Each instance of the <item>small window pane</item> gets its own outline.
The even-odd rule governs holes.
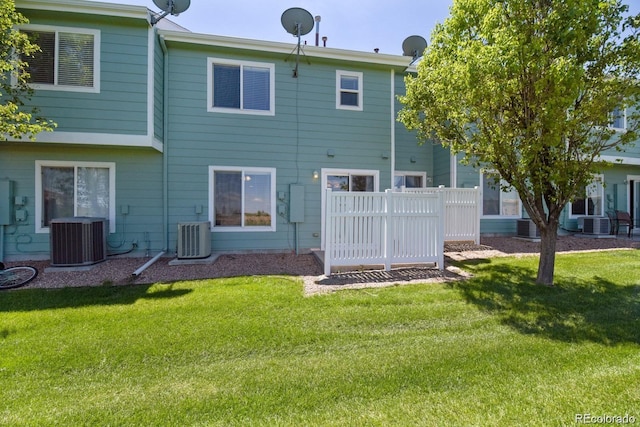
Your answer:
[[[55,33],[51,32],[41,32],[25,31],[32,41],[40,47],[41,51],[34,53],[32,57],[26,57],[22,58],[28,63],[28,71],[30,75],[30,82],[35,83],[54,84],[55,44]]]
[[[341,92],[340,97],[341,101],[341,105],[352,106],[358,106],[358,94],[356,93],[345,92]]]
[[[602,183],[598,180],[587,186],[588,208],[588,215],[594,215],[599,216],[603,215],[603,199],[602,201],[603,188]]]
[[[268,173],[245,173],[245,210],[244,217],[245,221],[244,226],[271,226],[271,175]]]
[[[502,193],[502,201],[501,203],[502,215],[507,216],[517,216],[521,213],[519,209],[520,208],[519,197],[517,192],[515,189],[511,189],[510,191]]]
[[[349,90],[358,91],[358,77],[346,76],[341,76],[340,83],[340,85],[341,89],[345,90]]]
[[[109,218],[109,168],[82,167],[78,167],[77,176],[77,216],[83,216]]]
[[[327,188],[332,188],[332,191],[349,191],[349,177],[345,175],[346,176],[327,176]]]
[[[94,72],[93,68],[94,62],[94,46],[93,35],[87,34],[59,33],[59,63],[58,84],[63,85],[92,87],[94,83]]]
[[[619,108],[616,108],[611,114],[611,121],[609,126],[612,128],[619,129],[624,129],[625,127],[625,111]]]
[[[585,201],[586,202],[584,198],[580,198],[572,202],[571,207],[571,211],[573,215],[585,215],[586,211],[585,207],[586,205]]]
[[[74,167],[43,167],[41,171],[42,176],[43,206],[43,226],[47,227],[52,219],[68,217],[74,216]]]
[[[487,174],[483,174],[482,185],[483,183],[483,215],[500,215],[500,190],[499,183],[495,179],[495,175]]]
[[[214,107],[231,108],[240,109],[240,67],[238,66],[224,65],[214,64],[213,69],[213,98]]]
[[[423,176],[413,176],[409,175],[405,177],[406,181],[406,185],[405,183],[406,188],[421,188],[423,187],[422,180]]]
[[[243,109],[262,110],[268,111],[270,108],[270,71],[266,68],[245,66],[243,69]]]
[[[359,192],[374,192],[374,177],[369,175],[351,175],[351,186],[350,191]]]
[[[215,216],[215,226],[225,227],[226,226],[242,226],[242,173],[238,171],[216,171],[214,174],[214,194]]]

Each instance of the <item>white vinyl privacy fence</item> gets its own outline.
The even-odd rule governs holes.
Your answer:
[[[435,263],[440,269],[444,268],[444,247],[445,235],[451,240],[479,240],[478,190],[437,188],[414,191],[393,192],[389,190],[383,193],[367,192],[333,192],[327,189],[325,219],[325,254],[324,265],[325,275],[330,275],[333,267],[384,265],[385,270],[390,270],[392,264]],[[458,223],[467,225],[455,228]],[[451,225],[447,233],[447,222]]]
[[[444,198],[444,241],[473,241],[477,244],[480,244],[480,216],[481,196],[479,188],[451,188],[439,187],[437,188],[413,188],[407,189],[403,188],[401,191],[407,193],[431,193],[438,192],[442,194]]]

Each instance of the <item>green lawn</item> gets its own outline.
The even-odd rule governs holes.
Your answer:
[[[539,287],[534,284],[536,258],[510,258],[464,264],[476,278],[453,284],[426,284],[343,292],[304,298],[300,280],[287,277],[251,277],[183,282],[167,285],[81,288],[56,290],[22,290],[0,293],[0,425],[86,425],[159,425],[280,426],[347,425],[351,426],[476,425],[575,425],[576,414],[595,416],[632,416],[640,424],[640,272],[638,251],[618,251],[601,253],[557,256],[556,288]]]

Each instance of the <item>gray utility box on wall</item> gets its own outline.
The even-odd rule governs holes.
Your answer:
[[[304,185],[296,184],[290,184],[289,219],[290,223],[300,223],[304,222],[305,200],[305,189]]]
[[[14,181],[4,179],[0,181],[0,225],[10,225],[14,223]]]

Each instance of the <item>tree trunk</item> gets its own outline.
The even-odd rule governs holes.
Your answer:
[[[557,223],[551,223],[540,229],[541,240],[540,247],[540,257],[536,282],[537,284],[549,286],[553,286],[556,247],[557,231]]]

